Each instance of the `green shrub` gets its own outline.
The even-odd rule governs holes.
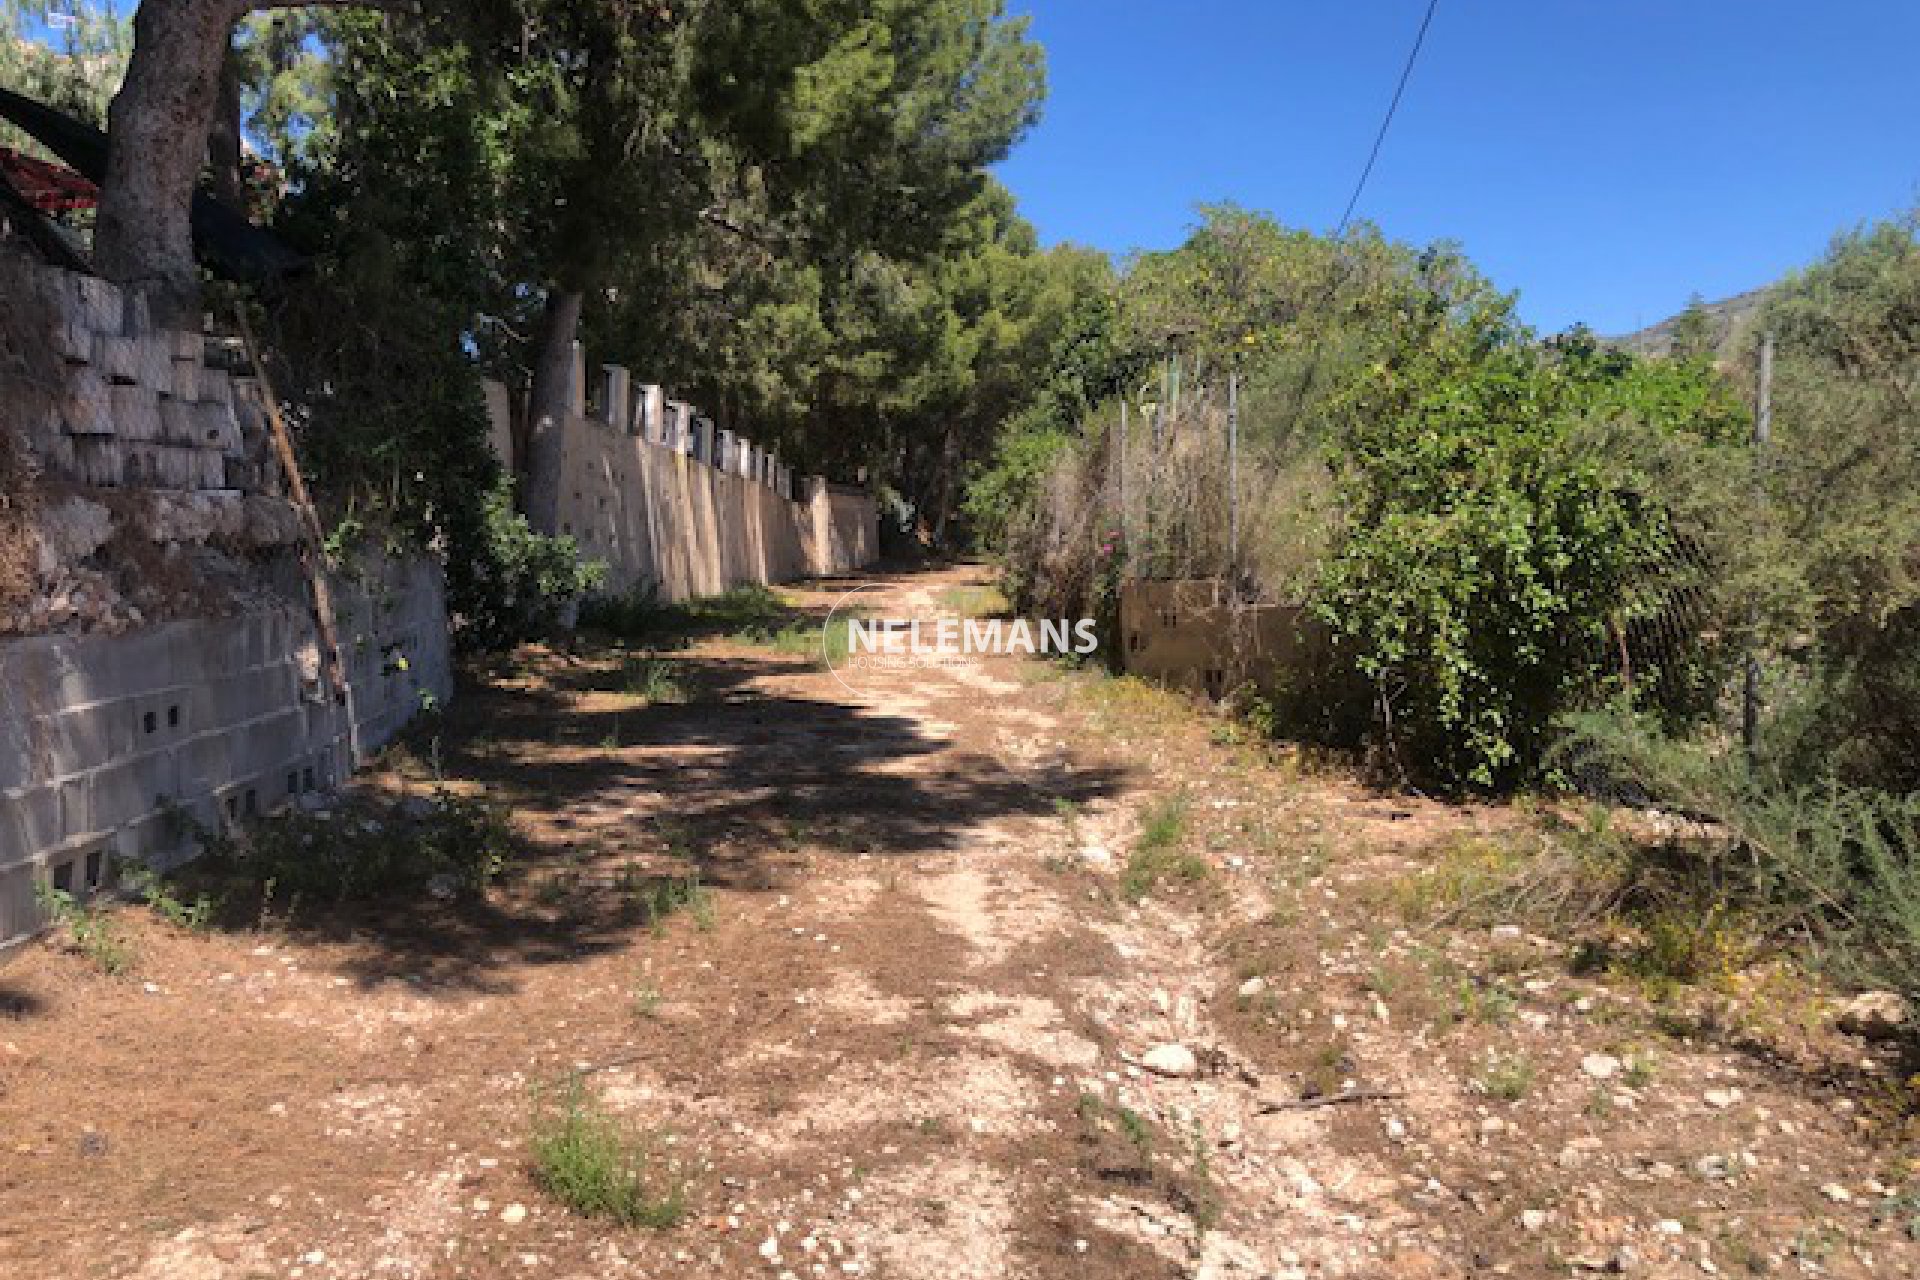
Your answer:
[[[135,958],[134,950],[125,940],[110,917],[110,912],[98,906],[82,902],[69,892],[40,883],[34,891],[42,912],[55,927],[64,931],[72,948],[85,956],[102,972],[110,976],[116,976],[132,970]]]
[[[1736,750],[1672,739],[1642,719],[1614,711],[1571,716],[1563,752],[1700,824],[1663,860],[1642,862],[1631,892],[1642,899],[1657,898],[1646,886],[1656,877],[1666,882],[1668,900],[1683,892],[1692,895],[1682,923],[1657,924],[1628,963],[1646,971],[1685,976],[1727,966],[1730,943],[1720,915],[1737,911],[1758,938],[1812,943],[1812,955],[1839,976],[1920,997],[1920,794],[1899,794],[1825,780],[1798,780],[1764,765],[1757,767]]]
[[[664,1229],[678,1224],[686,1214],[685,1190],[672,1170],[662,1170],[651,1146],[605,1110],[605,1105],[576,1073],[559,1086],[536,1093],[532,1140],[533,1175],[545,1190],[578,1215],[609,1219],[621,1225]]]
[[[1400,352],[1357,390],[1333,458],[1341,479],[1343,524],[1316,588],[1316,609],[1372,687],[1379,728],[1407,771],[1455,785],[1507,785],[1538,770],[1556,717],[1604,684],[1614,664],[1608,641],[1622,628],[1660,612],[1671,597],[1670,579],[1693,553],[1668,476],[1640,463],[1630,440],[1647,435],[1697,443],[1688,453],[1697,471],[1719,462],[1740,418],[1737,407],[1699,370],[1692,385],[1676,390],[1671,369],[1652,370],[1578,341],[1544,352],[1513,325],[1503,303],[1429,333],[1409,332]]]
[[[182,818],[203,846],[206,856],[186,873],[252,886],[264,895],[280,894],[292,899],[338,901],[407,897],[444,880],[460,890],[481,891],[497,877],[514,855],[516,841],[504,813],[490,804],[442,790],[429,797],[385,803],[341,800],[335,807],[310,811],[294,808],[261,819],[236,832],[213,833]]]
[[[536,533],[514,506],[512,482],[503,475],[480,499],[464,523],[463,553],[450,557],[448,565],[449,610],[455,621],[455,639],[463,649],[498,650],[553,632],[570,606],[604,580],[605,565],[582,560],[576,542],[569,536],[552,537]]]

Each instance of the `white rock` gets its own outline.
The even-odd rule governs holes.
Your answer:
[[[1849,1203],[1852,1199],[1852,1195],[1845,1187],[1835,1183],[1829,1183],[1821,1187],[1821,1194],[1834,1203]]]
[[[1743,1095],[1739,1089],[1715,1089],[1706,1091],[1702,1096],[1707,1105],[1713,1108],[1723,1110],[1731,1107],[1740,1100]]]
[[[1170,1078],[1190,1078],[1198,1075],[1199,1065],[1195,1054],[1183,1044],[1161,1044],[1147,1051],[1140,1060],[1142,1066],[1153,1073]]]
[[[1622,1064],[1618,1058],[1608,1054],[1590,1054],[1582,1059],[1582,1069],[1590,1077],[1603,1080],[1611,1078],[1621,1070]]]
[[[1530,1232],[1538,1232],[1544,1228],[1548,1220],[1548,1215],[1545,1211],[1537,1209],[1527,1209],[1521,1215],[1520,1220],[1523,1227]]]
[[[524,1205],[517,1203],[508,1204],[501,1212],[500,1219],[506,1225],[517,1225],[525,1221],[528,1215],[528,1210]]]
[[[1241,999],[1253,999],[1265,993],[1268,987],[1267,981],[1264,977],[1255,976],[1247,979],[1238,986],[1237,993]]]

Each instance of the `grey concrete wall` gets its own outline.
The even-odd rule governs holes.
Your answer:
[[[585,556],[608,564],[608,592],[652,590],[664,601],[718,594],[734,586],[834,575],[872,564],[878,559],[878,512],[871,495],[813,477],[797,479],[771,455],[729,432],[716,433],[688,406],[668,400],[652,385],[635,386],[625,370],[606,365],[596,383],[600,392],[591,417],[580,401],[564,426],[561,503],[557,532],[576,537]],[[505,436],[504,391],[489,389],[495,439]],[[584,360],[576,353],[576,389],[586,386]]]
[[[337,611],[349,692],[343,705],[323,690],[311,612],[292,604],[261,607],[230,617],[176,621],[119,635],[52,635],[0,640],[0,946],[21,939],[39,926],[33,884],[58,879],[79,893],[111,877],[113,864],[132,859],[167,867],[190,853],[164,815],[175,804],[209,826],[271,811],[302,793],[329,788],[396,733],[428,700],[449,698],[452,683],[443,582],[437,564],[421,560],[376,561],[335,581]]]

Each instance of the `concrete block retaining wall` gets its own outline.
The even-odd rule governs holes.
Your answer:
[[[33,886],[39,880],[82,893],[108,883],[115,864],[131,860],[169,867],[192,852],[165,811],[176,805],[210,828],[271,811],[303,793],[331,788],[398,731],[428,698],[445,700],[452,692],[442,574],[430,560],[382,562],[335,585],[348,694],[343,705],[324,690],[311,612],[296,604],[257,608],[229,617],[175,621],[118,635],[48,635],[0,640],[0,947],[19,940],[40,927]]]

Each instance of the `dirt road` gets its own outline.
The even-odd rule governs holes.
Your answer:
[[[617,656],[532,657],[463,700],[410,766],[507,799],[534,849],[530,863],[480,902],[426,903],[355,915],[307,908],[253,927],[192,934],[125,911],[134,971],[112,978],[51,943],[0,967],[0,1275],[27,1277],[865,1276],[883,1278],[1569,1275],[1573,1272],[1915,1274],[1904,1150],[1875,1140],[1839,1081],[1741,1047],[1743,1033],[1568,970],[1564,944],[1519,930],[1407,925],[1391,906],[1424,863],[1526,827],[1528,814],[1400,801],[1271,758],[1163,695],[1014,658],[919,661],[834,675],[800,655],[715,639],[677,657],[691,699],[645,706],[621,686]],[[531,1091],[576,1071],[684,1173],[690,1213],[670,1230],[620,1229],[572,1215],[536,1185],[526,1156]],[[623,903],[622,867],[697,864],[712,908],[647,927]],[[873,577],[859,604],[886,616],[940,617],[981,571]],[[850,584],[820,584],[795,596],[824,609]]]

